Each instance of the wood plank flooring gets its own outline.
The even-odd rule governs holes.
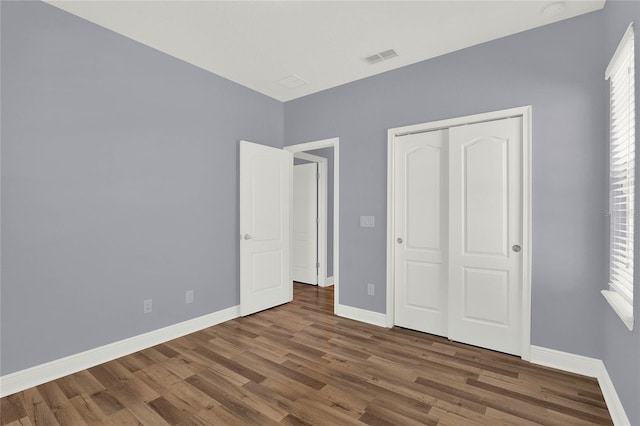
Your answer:
[[[449,341],[443,338],[398,328],[389,330],[333,316],[333,289],[295,284],[295,302],[243,318],[239,318],[1,399],[1,425],[249,425],[526,425],[612,424],[596,380],[529,364],[515,357]]]

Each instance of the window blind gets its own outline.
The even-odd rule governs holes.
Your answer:
[[[619,45],[605,73],[605,78],[610,80],[610,212],[610,273],[609,286],[632,306],[633,302],[634,248],[635,152],[635,84],[634,55],[634,29],[631,23]]]

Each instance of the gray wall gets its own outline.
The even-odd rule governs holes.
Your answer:
[[[640,22],[640,3],[608,1],[605,10],[460,51],[283,104],[39,2],[1,2],[2,212],[1,375],[232,306],[239,302],[237,221],[238,139],[279,146],[339,136],[341,140],[341,303],[383,313],[385,309],[386,133],[387,128],[529,104],[533,105],[533,344],[603,359],[632,422],[640,425],[640,331],[628,332],[599,294],[607,279],[607,144],[607,85],[602,76],[607,62],[629,20]],[[359,228],[359,215],[376,215],[376,229]],[[154,298],[154,313],[143,316],[141,306],[143,299]],[[195,289],[195,304],[184,305],[184,291]],[[366,296],[366,283],[376,283],[376,296]]]
[[[640,425],[640,271],[640,238],[636,236],[635,259],[635,323],[633,332],[629,331],[612,309],[605,307],[604,320],[603,349],[603,361],[614,383],[617,392],[633,425]],[[635,43],[636,103],[636,126],[640,115],[640,2],[622,2],[609,0],[606,4],[604,10],[606,35],[605,60],[609,61],[630,22],[635,22]],[[640,211],[640,194],[636,193],[636,211]],[[640,162],[636,162],[636,168],[640,168]]]
[[[3,2],[1,27],[2,147],[2,240],[1,371],[2,375],[238,304],[238,140],[245,139],[275,146],[283,146],[283,104],[40,2]],[[152,314],[142,315],[142,300],[151,297],[155,306]],[[185,290],[195,289],[195,304],[185,305]]]
[[[477,46],[285,103],[285,145],[338,136],[340,140],[341,177],[340,200],[340,299],[342,304],[384,313],[386,300],[386,132],[388,128],[532,104],[533,108],[533,211],[532,344],[597,358],[601,357],[603,302],[599,291],[606,281],[607,223],[604,213],[607,208],[606,131],[607,85],[602,76],[605,68],[602,13],[597,12]],[[376,229],[359,228],[359,215],[376,215]],[[367,296],[366,283],[376,284],[376,296]]]

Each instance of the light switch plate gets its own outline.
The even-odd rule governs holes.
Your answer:
[[[373,216],[360,216],[360,227],[367,228],[374,228],[375,226],[375,217]]]

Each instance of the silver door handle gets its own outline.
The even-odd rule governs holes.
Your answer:
[[[519,245],[513,245],[512,248],[513,251],[516,252],[516,253],[521,251],[521,246]]]
[[[403,242],[402,238],[397,238],[397,242],[398,244],[402,244]]]
[[[251,235],[247,234],[244,234],[243,238],[245,239],[243,240],[250,240],[252,238]]]

